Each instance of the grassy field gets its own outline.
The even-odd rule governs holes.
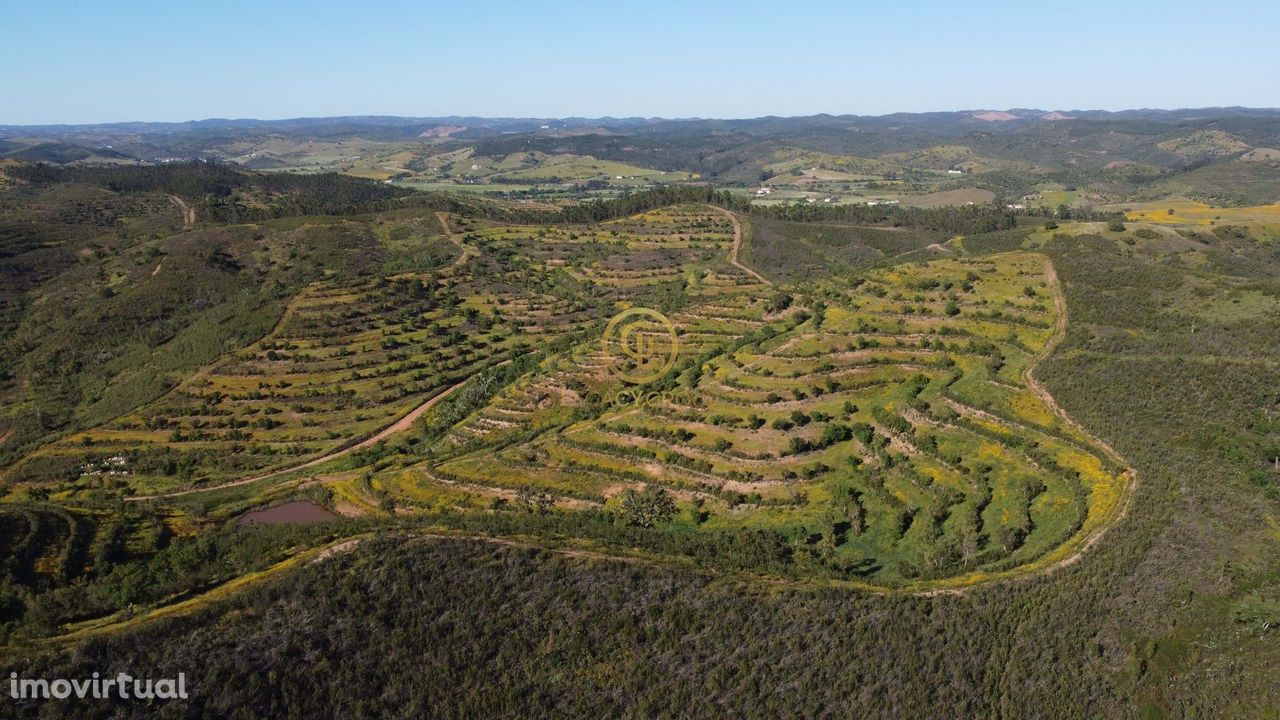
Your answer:
[[[1247,223],[1280,224],[1280,204],[1240,207],[1222,207],[1184,198],[1171,198],[1166,200],[1137,203],[1127,203],[1110,207],[1124,211],[1129,220],[1176,226],[1208,226],[1218,224]]]

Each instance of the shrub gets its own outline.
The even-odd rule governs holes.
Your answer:
[[[675,503],[671,496],[665,489],[651,485],[639,492],[633,489],[626,490],[622,495],[620,510],[622,517],[627,524],[647,528],[669,521],[676,513]]]

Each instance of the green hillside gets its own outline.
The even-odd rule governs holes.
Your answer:
[[[389,690],[326,704],[360,716],[404,708],[460,716],[717,712],[760,717],[838,710],[884,716],[988,715],[992,708],[1039,707],[1049,716],[1266,717],[1280,572],[1273,559],[1280,493],[1275,350],[1280,340],[1279,208],[1265,195],[1267,160],[1227,158],[1159,180],[1183,193],[1088,207],[1105,194],[1057,177],[1019,203],[961,202],[963,189],[937,190],[938,203],[761,202],[740,188],[674,183],[605,200],[539,202],[426,192],[340,173],[253,172],[219,163],[126,165],[5,163],[0,200],[0,557],[0,645],[21,674],[77,672],[119,657],[137,672],[182,665],[202,690],[196,705],[166,712],[315,714],[318,700],[254,681],[269,667],[289,683],[305,666],[274,663],[279,654],[320,657],[334,679],[362,677]],[[787,150],[770,154],[790,184],[879,182],[823,173],[892,172],[917,189],[949,182],[844,156]],[[496,173],[533,173],[606,161],[534,153],[497,160]],[[937,144],[885,153],[901,164],[988,156]],[[1226,141],[1212,134],[1151,152],[1201,153]],[[1029,159],[963,177],[1024,173]],[[411,658],[434,671],[411,681],[402,671]],[[460,152],[453,163],[499,157]]]

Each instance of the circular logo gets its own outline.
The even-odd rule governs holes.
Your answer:
[[[676,330],[671,321],[658,311],[646,308],[630,308],[613,317],[606,326],[602,339],[605,358],[610,371],[621,379],[636,384],[651,383],[664,375],[676,363],[679,347]]]

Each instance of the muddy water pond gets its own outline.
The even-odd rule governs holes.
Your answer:
[[[318,504],[307,501],[292,501],[271,507],[247,513],[241,516],[238,521],[240,525],[257,524],[277,525],[321,522],[336,519],[336,515]]]

